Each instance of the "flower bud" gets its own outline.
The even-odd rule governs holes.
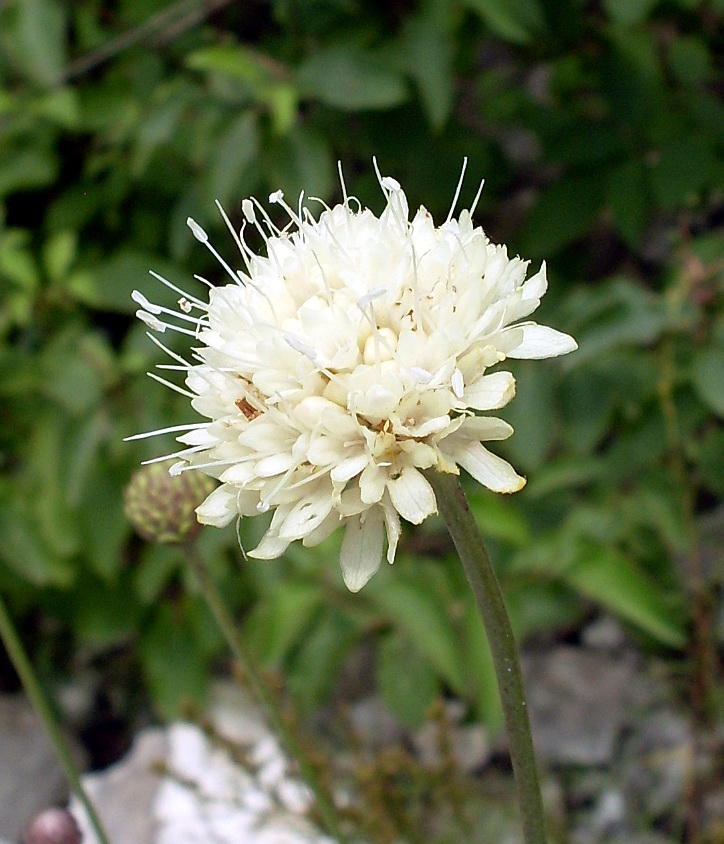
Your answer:
[[[82,838],[82,833],[76,821],[71,813],[65,809],[57,808],[50,808],[43,811],[32,820],[24,833],[23,844],[81,844]]]
[[[201,527],[196,518],[195,510],[214,489],[215,483],[211,478],[191,469],[172,476],[168,470],[176,461],[170,460],[143,466],[135,472],[125,490],[124,497],[125,514],[139,535],[148,541],[169,544],[176,544],[188,541],[196,535]]]

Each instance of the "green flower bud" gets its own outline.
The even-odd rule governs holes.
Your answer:
[[[125,490],[124,497],[125,514],[139,535],[148,541],[167,544],[183,543],[193,538],[201,528],[194,511],[214,489],[216,481],[198,471],[190,470],[174,476],[169,474],[169,469],[176,461],[170,460],[143,466],[135,472]]]

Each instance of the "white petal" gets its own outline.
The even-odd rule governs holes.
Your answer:
[[[246,484],[255,477],[254,468],[252,461],[235,463],[221,473],[220,480],[224,483],[244,486]]]
[[[387,559],[390,564],[394,563],[397,547],[401,534],[401,525],[399,515],[392,505],[390,504],[386,498],[382,505],[383,507],[388,546],[387,553]]]
[[[270,530],[263,536],[261,541],[256,548],[248,553],[248,556],[257,559],[275,559],[281,556],[286,550],[291,541],[280,537],[275,533]]]
[[[325,485],[319,487],[314,493],[307,496],[298,502],[291,510],[279,529],[280,537],[289,540],[299,539],[317,528],[327,516],[331,510],[333,501],[331,492]]]
[[[369,458],[363,451],[361,453],[351,456],[343,460],[331,471],[330,476],[333,481],[337,483],[344,483],[359,474],[369,464]]]
[[[379,507],[374,507],[359,516],[348,520],[341,548],[340,563],[345,584],[351,592],[358,592],[379,568],[382,556],[384,536],[383,519]]]
[[[578,348],[576,341],[568,335],[552,328],[531,323],[526,325],[514,326],[523,332],[523,341],[514,349],[506,353],[508,357],[516,359],[540,359],[557,356],[569,353]]]
[[[464,404],[472,408],[480,410],[489,410],[501,408],[509,403],[515,395],[515,380],[510,372],[501,371],[488,375],[484,375],[469,385],[465,390],[463,400]]]
[[[398,478],[387,481],[387,487],[391,501],[401,516],[414,524],[419,524],[427,517],[437,512],[436,499],[431,486],[421,473],[417,469],[408,466],[403,468]]]
[[[546,292],[547,288],[546,263],[542,262],[540,269],[524,283],[521,289],[522,300],[540,300]]]
[[[295,462],[293,456],[288,453],[275,454],[260,460],[256,463],[255,470],[256,476],[263,478],[272,477],[281,474],[289,469]]]
[[[525,479],[518,475],[508,462],[490,452],[477,442],[471,442],[467,447],[456,450],[454,456],[457,463],[479,482],[494,492],[511,493],[520,490],[526,483]]]
[[[459,430],[455,435],[455,442],[464,439],[477,441],[504,440],[510,437],[514,432],[513,426],[503,420],[496,417],[482,416],[476,417],[469,417],[464,420]]]
[[[312,465],[319,466],[326,466],[337,463],[343,459],[344,451],[344,441],[340,438],[332,436],[320,435],[312,437],[307,453],[307,459]]]
[[[319,544],[329,537],[339,526],[341,522],[339,513],[334,511],[329,513],[319,526],[303,537],[302,543],[306,547],[313,547]]]
[[[430,419],[418,426],[411,426],[407,429],[411,435],[418,438],[423,438],[432,434],[438,433],[446,428],[450,423],[450,417],[447,415],[437,417]]]
[[[359,479],[359,488],[361,501],[367,504],[372,504],[378,502],[382,497],[384,493],[387,480],[387,476],[386,472],[375,464],[369,464],[362,472]]]
[[[216,488],[196,509],[197,518],[200,523],[220,527],[224,527],[230,523],[238,513],[236,505],[237,491],[223,485]]]

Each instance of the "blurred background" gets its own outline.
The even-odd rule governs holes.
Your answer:
[[[187,400],[145,377],[163,357],[134,316],[133,289],[165,302],[151,269],[198,295],[193,273],[224,281],[185,225],[189,214],[207,229],[218,249],[234,264],[233,245],[213,203],[218,199],[238,223],[241,199],[282,188],[293,206],[301,190],[332,203],[341,199],[336,164],[341,161],[348,191],[377,212],[383,204],[371,163],[400,180],[413,209],[423,203],[440,223],[447,215],[465,155],[470,161],[458,208],[470,204],[482,177],[486,185],[475,217],[491,238],[538,265],[545,258],[551,286],[537,318],[577,337],[581,349],[564,360],[514,366],[519,396],[502,414],[517,431],[499,450],[530,482],[520,494],[502,498],[470,486],[472,505],[491,547],[518,634],[532,657],[562,647],[586,650],[586,631],[613,624],[612,650],[625,650],[667,682],[671,701],[696,742],[716,717],[715,655],[722,638],[721,588],[724,511],[717,500],[724,486],[724,239],[724,106],[722,102],[722,0],[273,0],[114,0],[6,0],[0,3],[0,587],[41,676],[96,768],[117,760],[141,725],[197,711],[227,663],[223,644],[176,547],[147,543],[135,535],[123,511],[123,491],[141,460],[173,450],[173,437],[123,444],[129,434],[194,420]],[[317,550],[293,547],[283,561],[243,562],[234,528],[203,531],[199,544],[256,654],[306,719],[372,693],[404,729],[418,730],[440,698],[463,701],[466,722],[482,724],[493,742],[502,723],[483,635],[461,571],[438,521],[407,531],[394,568],[385,567],[359,595],[347,594],[337,566],[338,536]],[[675,841],[713,840],[705,784],[690,768],[677,800],[645,810],[642,823]],[[18,679],[0,650],[0,692],[17,692]],[[578,805],[567,791],[561,814],[562,837]],[[251,521],[240,529],[250,548],[263,526]]]

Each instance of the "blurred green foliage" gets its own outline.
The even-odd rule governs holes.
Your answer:
[[[171,450],[173,441],[123,444],[125,435],[190,420],[187,401],[143,377],[162,357],[133,317],[132,288],[161,296],[149,268],[184,286],[213,269],[184,224],[190,213],[229,255],[214,199],[237,217],[242,197],[275,191],[339,199],[335,162],[342,161],[348,190],[377,210],[381,203],[370,159],[402,182],[413,205],[424,203],[439,220],[445,218],[465,154],[471,160],[462,201],[470,201],[480,178],[487,180],[478,216],[490,235],[533,261],[547,260],[552,285],[540,319],[576,336],[581,350],[561,362],[517,366],[518,396],[505,413],[517,432],[500,450],[531,480],[523,493],[505,499],[471,488],[472,505],[491,544],[519,635],[575,629],[591,608],[606,607],[651,646],[683,649],[689,635],[699,519],[713,509],[724,484],[724,349],[722,212],[724,208],[724,107],[721,100],[721,0],[428,0],[382,3],[365,0],[281,0],[250,2],[186,0],[11,0],[0,7],[0,585],[27,630],[32,622],[62,643],[81,659],[95,659],[126,646],[161,714],[174,715],[186,700],[202,700],[221,642],[176,549],[146,545],[132,535],[122,511],[122,490],[138,461]],[[345,656],[363,641],[375,647],[377,682],[388,705],[408,724],[417,724],[443,688],[461,696],[491,727],[500,723],[497,696],[484,637],[462,575],[436,523],[406,533],[404,550],[356,597],[344,591],[336,560],[338,537],[312,552],[295,547],[283,561],[243,563],[234,531],[205,530],[201,544],[261,660],[283,671],[300,706],[311,709],[332,694]],[[243,540],[251,545],[260,525],[242,525]]]

